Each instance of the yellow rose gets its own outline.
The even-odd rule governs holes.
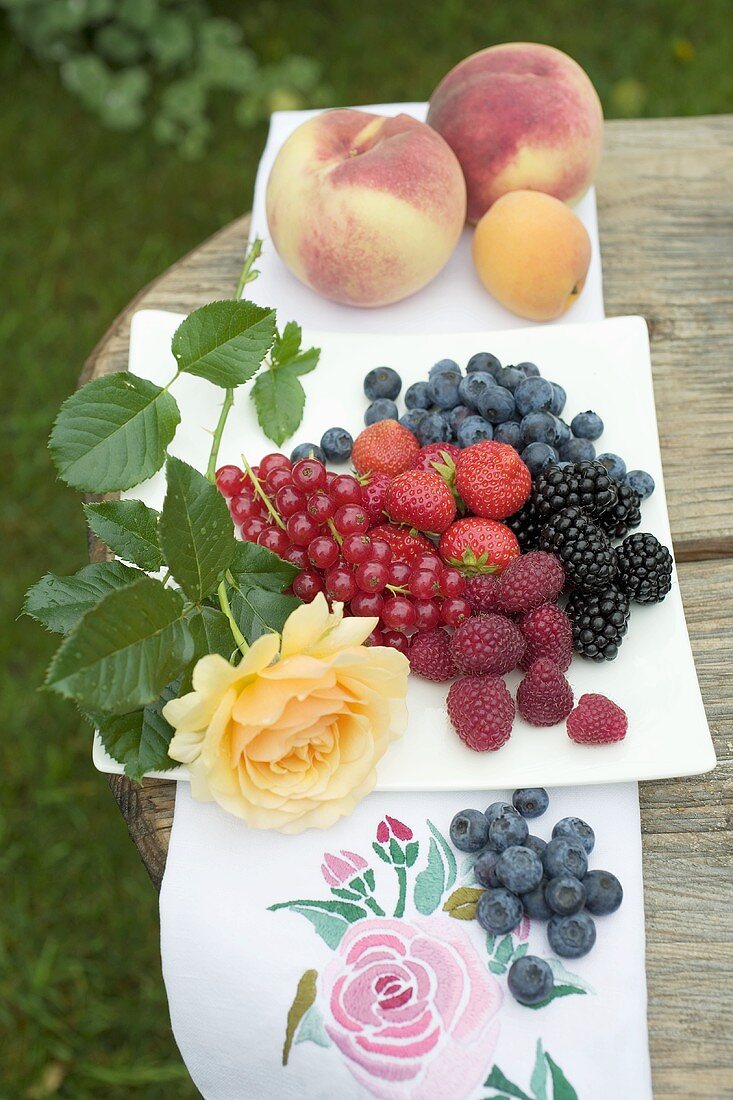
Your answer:
[[[403,733],[408,716],[405,701],[409,663],[401,653],[387,647],[364,647],[362,643],[376,625],[376,618],[344,617],[340,603],[330,611],[322,593],[312,603],[298,607],[286,621],[282,634],[260,636],[235,668],[219,655],[203,656],[194,667],[192,692],[165,705],[163,714],[176,732],[169,747],[170,757],[189,766],[193,797],[215,801],[256,828],[271,828],[294,834],[310,827],[328,828],[340,817],[351,813],[360,799],[374,788],[377,765],[390,741]]]

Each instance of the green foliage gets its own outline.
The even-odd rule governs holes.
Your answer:
[[[23,609],[25,613],[44,625],[51,632],[67,634],[73,629],[84,614],[95,606],[103,596],[112,591],[127,586],[142,576],[139,571],[116,561],[88,564],[71,577],[62,577],[49,573],[31,587],[26,596]]]
[[[116,556],[134,564],[145,570],[157,570],[163,565],[163,558],[158,535],[158,513],[140,500],[112,500],[85,505],[85,514],[90,528],[108,547]]]
[[[320,355],[320,348],[301,349],[302,329],[296,322],[289,322],[285,327],[282,334],[276,333],[268,364],[269,369],[261,373],[252,387],[252,395],[255,405],[258,421],[265,434],[279,446],[294,434],[301,422],[305,403],[305,393],[299,377],[314,370]]]
[[[174,456],[169,456],[166,466],[167,489],[160,521],[160,537],[166,561],[174,579],[192,601],[199,603],[214,591],[232,562],[236,546],[233,525],[225,501],[214,485],[192,467]]]
[[[215,384],[225,388],[237,387],[250,379],[258,369],[274,338],[275,330],[275,312],[246,301],[229,300],[209,303],[189,315],[175,332],[172,343],[172,350],[181,371],[202,377]]]
[[[173,731],[162,715],[163,706],[178,694],[181,681],[177,680],[164,688],[159,698],[143,708],[120,715],[100,714],[92,716],[103,743],[110,755],[124,765],[125,772],[132,780],[141,781],[146,772],[156,770],[169,770],[177,765],[168,755],[168,747]]]
[[[289,585],[297,572],[296,568],[265,548],[252,543],[237,543],[234,560],[227,577],[227,590],[232,614],[247,642],[251,643],[263,634],[281,630],[287,618],[300,602],[297,598],[283,594],[283,589]]]

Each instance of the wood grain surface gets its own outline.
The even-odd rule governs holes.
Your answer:
[[[706,776],[644,784],[640,787],[644,861],[650,1041],[656,1100],[678,1097],[733,1098],[733,876],[731,872],[731,815],[733,804],[733,356],[733,115],[710,118],[624,121],[606,123],[606,149],[597,187],[606,315],[641,314],[649,322],[658,421],[678,572],[698,674],[719,760],[716,771]],[[136,309],[157,308],[186,313],[210,300],[234,293],[250,221],[244,216],[216,234],[140,293],[108,330],[85,364],[81,382],[126,367],[130,318]],[[149,779],[139,786],[114,775],[108,780],[152,882],[158,887],[164,870],[175,797],[175,783]],[[92,559],[104,557],[105,548],[92,540]]]

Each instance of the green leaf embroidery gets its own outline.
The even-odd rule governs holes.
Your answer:
[[[202,377],[214,384],[226,388],[235,388],[250,379],[256,372],[273,341],[275,330],[275,312],[243,300],[213,301],[191,313],[181,324],[173,336],[172,349],[180,370]]]
[[[307,899],[273,904],[267,908],[271,911],[288,909],[303,916],[310,921],[317,933],[331,949],[335,949],[339,944],[350,924],[367,916],[366,910],[352,903],[345,901],[324,901]]]
[[[414,904],[418,912],[427,916],[434,912],[438,907],[445,889],[444,872],[444,866],[435,840],[431,837],[430,842],[427,865],[415,878],[413,893]]]
[[[337,897],[346,900],[359,902],[364,897],[364,893],[337,887],[331,887],[331,892]]]
[[[260,374],[252,386],[251,395],[255,405],[258,422],[265,435],[279,447],[295,433],[301,423],[305,404],[305,392],[299,379],[297,370],[289,367],[285,367],[276,370],[271,368],[267,372]]]
[[[505,965],[498,962],[492,959],[488,965],[491,972],[495,974],[500,975],[505,973],[507,968]]]
[[[307,1011],[315,1001],[316,993],[317,970],[307,970],[299,980],[295,996],[287,1015],[286,1031],[282,1054],[282,1066],[287,1065],[294,1036],[300,1022]]]
[[[484,1084],[488,1087],[503,1091],[518,1100],[533,1100],[521,1088],[509,1080],[495,1064],[490,1074]]]
[[[167,489],[160,521],[160,538],[166,560],[176,581],[191,599],[197,602],[213,592],[232,562],[236,547],[233,525],[224,499],[215,486],[194,468],[177,458],[169,456],[166,466]]]
[[[60,475],[67,484],[79,490],[100,493],[129,489],[150,477],[161,468],[169,445],[180,421],[179,409],[173,397],[165,390],[128,372],[120,372],[89,382],[64,402],[56,420],[49,441],[49,448]]]
[[[87,521],[91,529],[117,556],[138,566],[142,569],[153,571],[158,569],[164,564],[158,538],[158,513],[139,500],[111,500],[84,505]]]
[[[405,851],[405,858],[406,866],[409,868],[413,866],[417,858],[419,851],[419,843],[414,841],[407,844]]]
[[[269,550],[256,544],[247,542],[237,542],[231,567],[232,574],[239,587],[244,588],[253,587],[279,593],[292,582],[299,570],[295,565],[285,561]]]
[[[368,868],[364,873],[364,879],[366,883],[369,890],[373,892],[375,888],[375,877],[374,872],[372,868]]]
[[[405,853],[394,837],[390,837],[389,844],[389,851],[392,863],[396,865],[405,865]]]
[[[545,1059],[542,1043],[540,1039],[537,1039],[535,1063],[530,1082],[530,1087],[537,1100],[547,1100],[547,1063]]]
[[[168,683],[181,672],[193,655],[193,640],[183,620],[183,599],[176,590],[167,589],[158,581],[148,577],[143,577],[131,585],[109,593],[83,616],[56,653],[47,675],[46,686],[64,696],[76,699],[82,706],[95,711],[122,714],[155,701]]]
[[[296,899],[291,901],[276,903],[267,908],[271,911],[276,911],[284,908],[305,907],[339,915],[350,923],[354,922],[366,916],[366,912],[362,907],[351,902],[338,900],[302,899]]]
[[[62,577],[49,573],[31,587],[26,596],[23,611],[53,632],[67,634],[75,627],[83,615],[97,604],[103,596],[110,592],[127,586],[142,577],[140,571],[115,561],[89,564],[70,577]]]
[[[447,874],[446,877],[446,889],[451,889],[455,883],[457,875],[457,866],[454,854],[450,846],[442,834],[430,820],[427,820],[427,825],[436,841],[442,850],[445,861]]]
[[[111,756],[124,766],[125,774],[135,781],[141,780],[146,772],[168,770],[177,766],[177,762],[168,757],[168,749],[173,731],[162,715],[162,709],[169,700],[178,696],[179,683],[176,681],[166,687],[158,700],[142,709],[121,715],[92,714],[104,745]]]
[[[312,1042],[322,1047],[330,1047],[331,1041],[323,1024],[323,1020],[317,1005],[313,1004],[304,1015],[298,1028],[293,1043],[297,1044],[305,1042]]]
[[[553,1088],[553,1100],[578,1100],[577,1093],[573,1086],[569,1082],[560,1068],[547,1052],[545,1056],[550,1070]]]
[[[209,654],[218,654],[230,660],[236,648],[228,619],[221,611],[211,607],[204,606],[192,610],[187,616],[186,621],[193,639],[194,646],[193,657],[183,674],[180,691],[181,695],[191,691],[193,668],[200,658]]]
[[[579,976],[567,970],[559,960],[555,958],[548,958],[547,961],[556,982],[568,985],[575,990],[593,994],[595,991],[592,986]]]
[[[520,958],[524,956],[527,952],[528,948],[528,944],[525,942],[517,946],[514,952],[512,961],[515,961]]]
[[[540,1009],[545,1007],[555,1000],[572,995],[586,995],[584,990],[571,985],[557,984],[554,985],[550,996],[544,1000],[535,1004],[526,1006],[534,1010]]]
[[[495,957],[496,961],[505,964],[510,960],[514,952],[514,947],[511,935],[506,935],[499,943],[495,953]]]
[[[477,901],[484,891],[480,888],[466,887],[460,887],[453,892],[443,905],[443,911],[447,911],[452,918],[464,920],[473,920],[475,916]]]
[[[375,852],[383,862],[391,866],[392,862],[386,850],[378,842],[372,842],[372,847]]]

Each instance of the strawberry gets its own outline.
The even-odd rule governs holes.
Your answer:
[[[441,476],[433,470],[412,469],[397,476],[389,485],[386,497],[386,511],[393,522],[407,525],[418,530],[437,534],[445,531],[455,517],[456,511],[455,501],[449,488]]]
[[[439,549],[444,560],[459,569],[466,575],[499,572],[513,559],[520,554],[520,548],[514,533],[504,524],[483,517],[468,517],[454,522],[441,537]]]
[[[481,517],[498,520],[513,515],[526,501],[530,495],[532,484],[530,471],[512,446],[492,440],[487,440],[475,444],[462,451],[456,461],[456,489],[470,511]]]
[[[378,523],[383,521],[387,492],[391,479],[386,473],[376,473],[368,477],[362,479],[361,499],[363,508],[367,511],[372,523]]]
[[[355,440],[352,453],[352,461],[358,473],[384,473],[393,477],[412,467],[419,453],[419,445],[414,435],[395,420],[383,420],[369,426],[362,431]]]
[[[442,442],[437,442],[422,447],[412,468],[424,470],[437,470],[443,477],[443,471],[440,467],[445,467],[450,473],[454,472],[455,461],[461,453],[461,449],[454,444]]]
[[[370,529],[369,534],[370,539],[380,539],[388,543],[392,551],[394,561],[401,561],[410,564],[420,555],[426,552],[435,553],[435,546],[424,535],[417,533],[410,533],[409,529],[395,526],[385,523]]]

